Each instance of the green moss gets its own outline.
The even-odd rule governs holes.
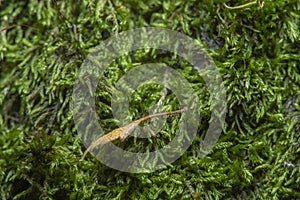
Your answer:
[[[270,199],[300,199],[299,187],[300,181],[300,114],[300,28],[300,4],[298,0],[282,1],[266,1],[263,8],[253,6],[248,8],[233,10],[226,9],[222,4],[238,5],[238,2],[218,1],[201,1],[187,0],[183,1],[157,0],[98,1],[94,0],[74,1],[57,1],[58,11],[52,0],[42,1],[30,0],[26,1],[0,1],[0,25],[1,29],[14,24],[25,24],[36,27],[31,28],[19,26],[0,32],[0,191],[1,199],[190,199],[200,194],[200,199]],[[163,27],[178,31],[201,41],[213,59],[222,75],[227,93],[228,112],[224,129],[220,139],[210,154],[202,159],[198,158],[201,133],[205,133],[210,117],[209,100],[203,79],[196,74],[190,64],[170,53],[161,52],[151,49],[140,50],[121,57],[111,64],[98,86],[96,93],[96,108],[106,131],[110,131],[118,125],[112,117],[111,100],[116,82],[127,72],[134,67],[147,62],[162,62],[175,69],[189,81],[199,97],[199,111],[202,118],[197,137],[187,152],[169,167],[149,174],[129,174],[110,169],[91,156],[81,163],[77,162],[85,149],[76,131],[70,108],[72,90],[81,64],[87,54],[103,40],[109,38],[112,34],[143,26]],[[162,89],[160,85],[144,85],[132,97],[130,110],[134,119],[143,116],[160,98]],[[136,149],[153,148],[157,145],[164,145],[173,137],[177,127],[176,123],[169,123],[160,134],[161,138],[151,138],[137,145]],[[164,104],[166,110],[174,110],[180,106],[174,94],[168,92]],[[124,146],[129,149],[135,141],[129,140]]]

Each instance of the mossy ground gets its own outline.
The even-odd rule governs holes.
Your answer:
[[[262,9],[255,6],[238,10],[227,10],[222,4],[236,5],[241,2],[222,0],[206,1],[187,0],[183,1],[157,0],[128,0],[122,1],[108,0],[58,1],[56,6],[52,0],[39,1],[33,0],[23,1],[0,1],[0,25],[1,29],[14,24],[25,24],[35,27],[16,27],[0,32],[0,112],[0,199],[7,199],[216,199],[300,199],[300,193],[300,30],[300,0],[285,0],[266,1]],[[220,71],[226,88],[228,111],[225,126],[219,141],[210,154],[202,160],[197,155],[199,137],[184,155],[171,166],[153,173],[137,174],[124,173],[108,168],[91,156],[81,163],[77,162],[85,149],[76,131],[69,105],[75,80],[82,61],[92,48],[115,33],[143,26],[150,26],[167,28],[181,32],[197,40],[201,40]],[[192,73],[192,69],[188,63],[169,61],[167,55],[158,55],[156,51],[143,50],[120,58],[113,64],[103,80],[101,88],[98,92],[96,106],[107,131],[117,127],[111,113],[111,89],[116,81],[129,69],[141,63],[162,61],[179,70],[195,89],[203,87],[203,80]],[[161,89],[158,84],[151,87],[145,86],[132,96],[132,113],[137,115],[145,114],[151,106],[157,102]],[[208,95],[199,89],[199,96],[201,100],[200,111],[204,124],[199,130],[205,129],[205,124],[209,119],[209,110],[206,102]],[[168,110],[174,109],[179,104],[173,94],[167,94]],[[165,129],[165,133],[174,132],[174,125]]]

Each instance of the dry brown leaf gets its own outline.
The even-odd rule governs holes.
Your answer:
[[[83,161],[87,153],[91,151],[96,147],[100,145],[102,145],[115,140],[118,139],[119,139],[122,141],[124,141],[134,130],[140,123],[149,119],[156,117],[169,115],[181,113],[186,111],[185,107],[184,109],[168,112],[160,113],[149,115],[134,121],[127,125],[116,129],[99,138],[90,145],[85,151],[80,161]]]

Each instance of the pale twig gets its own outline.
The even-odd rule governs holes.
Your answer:
[[[260,8],[262,8],[264,4],[264,1],[262,0],[256,0],[242,5],[236,6],[231,7],[231,6],[226,5],[226,3],[224,3],[224,6],[228,9],[234,10],[235,9],[240,9],[248,7],[256,4],[259,5]]]

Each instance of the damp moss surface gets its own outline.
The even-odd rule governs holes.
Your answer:
[[[224,199],[300,199],[300,4],[299,0],[266,0],[262,8],[254,4],[248,7],[231,10],[223,5],[235,6],[249,2],[243,1],[214,0],[210,1],[183,0],[185,1],[155,0],[140,1],[136,0],[95,0],[71,1],[1,0],[0,5],[0,119],[0,199]],[[221,75],[226,92],[226,117],[220,138],[211,151],[203,158],[199,158],[199,146],[210,121],[211,102],[203,80],[192,65],[170,52],[160,52],[153,49],[142,49],[121,56],[113,62],[98,83],[95,95],[95,108],[104,131],[108,132],[118,127],[118,121],[113,118],[113,110],[111,104],[117,81],[130,70],[144,63],[164,63],[171,67],[189,81],[199,99],[198,109],[201,119],[195,139],[187,151],[176,161],[159,170],[148,173],[127,173],[107,167],[89,153],[83,162],[78,162],[86,147],[77,132],[71,105],[73,88],[81,66],[85,59],[99,43],[118,33],[142,27],[155,27],[173,30],[184,34],[194,39],[207,51]],[[133,121],[150,113],[148,111],[160,102],[163,110],[170,111],[180,109],[180,104],[172,91],[166,90],[161,84],[151,83],[140,86],[131,96],[129,112]],[[116,141],[115,144],[126,149],[145,151],[166,145],[175,134],[180,122],[180,115],[169,116],[157,136],[142,140],[130,138],[123,143]]]

